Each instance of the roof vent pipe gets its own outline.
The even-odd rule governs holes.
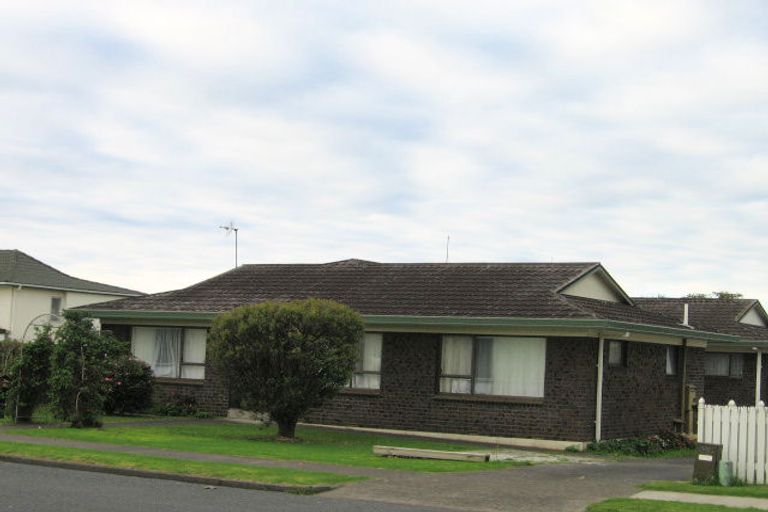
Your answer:
[[[686,303],[683,306],[683,320],[682,324],[686,326],[689,326],[689,305],[690,304]]]

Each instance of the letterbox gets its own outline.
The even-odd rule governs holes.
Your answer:
[[[693,478],[694,483],[705,483],[709,484],[718,482],[718,468],[722,455],[722,445],[702,443],[697,443],[697,453],[694,465]]]

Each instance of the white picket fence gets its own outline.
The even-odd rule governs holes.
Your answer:
[[[722,459],[733,462],[735,476],[748,483],[765,484],[768,476],[768,455],[765,451],[768,447],[768,409],[761,400],[757,407],[737,406],[732,399],[727,406],[708,405],[702,397],[698,404],[698,442],[723,445]]]

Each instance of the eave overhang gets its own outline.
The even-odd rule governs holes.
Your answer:
[[[424,332],[428,331],[443,332],[452,328],[503,329],[517,329],[563,331],[579,331],[585,334],[599,332],[608,336],[627,337],[631,334],[650,335],[678,338],[694,339],[729,344],[741,342],[742,338],[732,335],[688,329],[593,318],[550,318],[441,316],[388,315],[362,315],[366,326],[371,329],[414,329]],[[99,310],[80,308],[89,315],[102,320],[117,320],[210,321],[220,312]]]

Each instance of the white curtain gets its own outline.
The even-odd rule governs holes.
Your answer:
[[[729,354],[719,353],[707,353],[705,361],[705,375],[718,376],[728,376],[729,374],[730,359]]]
[[[133,355],[138,359],[152,365],[154,360],[155,334],[155,328],[141,327],[134,327],[132,331],[131,342]]]
[[[204,363],[206,354],[206,340],[207,334],[205,329],[185,329],[184,338],[184,355],[183,359],[185,363]]]
[[[729,375],[732,377],[742,377],[743,373],[743,354],[730,354],[730,371]]]
[[[152,366],[155,376],[160,377],[168,377],[175,378],[179,377],[180,347],[181,341],[182,329],[178,328],[156,328],[155,333],[155,342]]]
[[[666,346],[666,375],[675,375],[677,372],[677,354],[676,352],[677,348],[672,346]]]
[[[543,397],[544,391],[546,340],[542,338],[527,338],[493,337],[490,364],[490,376],[485,378],[483,392],[478,389],[479,379],[476,383],[476,392],[482,392],[493,395],[536,397]]]
[[[447,393],[471,393],[472,342],[473,340],[472,336],[444,335],[442,342],[441,373],[444,375],[457,375],[466,376],[466,378],[448,377],[444,377],[440,379],[440,391]]]
[[[380,389],[381,358],[383,335],[379,333],[366,333],[360,343],[358,360],[356,366],[356,371],[361,372],[380,372],[378,373],[357,373],[353,375],[351,387],[355,388],[370,389]]]

